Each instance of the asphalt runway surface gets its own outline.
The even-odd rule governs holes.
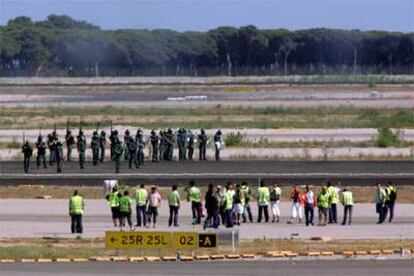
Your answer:
[[[343,226],[339,224],[331,224],[325,227],[315,226],[306,227],[304,223],[300,223],[296,220],[294,224],[289,224],[292,207],[290,202],[282,202],[280,207],[282,216],[280,223],[257,223],[257,206],[255,202],[251,204],[254,223],[245,223],[240,226],[235,226],[233,230],[239,231],[239,237],[244,240],[261,239],[291,239],[294,232],[296,239],[309,239],[315,236],[331,237],[337,239],[414,239],[414,204],[396,204],[395,211],[395,217],[393,223],[376,224],[378,217],[375,212],[375,204],[354,204],[352,226]],[[68,214],[68,199],[51,199],[47,200],[31,199],[1,199],[0,204],[0,237],[20,237],[33,238],[52,237],[71,238],[75,237],[70,233],[70,218]],[[106,231],[118,231],[119,227],[113,227],[110,211],[106,200],[93,200],[85,199],[85,213],[83,218],[84,228],[83,237],[90,238],[103,237]],[[169,212],[166,200],[164,199],[159,210],[159,214],[156,231],[203,231],[202,225],[192,226],[191,208],[190,204],[183,200],[179,212],[179,227],[168,227],[168,216]],[[341,223],[343,218],[343,207],[338,205],[338,222]],[[131,220],[136,224],[136,212],[134,207]],[[314,223],[318,223],[318,212],[315,207]],[[152,231],[152,228],[137,228],[136,231]],[[218,231],[228,231],[224,227],[220,227]]]
[[[55,185],[80,185],[101,186],[103,181],[109,179],[117,179],[126,184],[135,185],[140,181],[148,184],[169,185],[177,182],[181,184],[187,183],[191,179],[196,179],[201,184],[206,184],[211,181],[217,184],[224,184],[228,181],[240,181],[245,180],[256,184],[260,179],[276,180],[283,184],[319,184],[329,179],[335,183],[340,181],[342,185],[373,185],[377,181],[383,182],[391,180],[398,185],[414,185],[414,162],[408,161],[312,161],[224,161],[207,161],[163,162],[157,163],[147,162],[138,169],[129,169],[126,161],[122,163],[121,173],[115,174],[115,167],[113,162],[105,162],[95,167],[88,161],[84,170],[80,170],[77,162],[64,162],[62,174],[57,174],[55,166],[37,170],[33,161],[30,174],[23,174],[23,161],[5,161],[0,163],[0,185],[34,184]]]
[[[322,276],[326,275],[381,276],[395,275],[402,276],[413,276],[413,260],[351,260],[311,261],[244,261],[224,261],[199,262],[181,263],[102,263],[91,262],[85,263],[22,263],[0,264],[0,269],[1,275],[59,275],[63,276],[82,275],[173,275],[181,276],[188,275],[209,275],[222,276],[233,275],[248,276],[252,275],[257,276],[268,276],[281,275],[286,276],[309,275]]]

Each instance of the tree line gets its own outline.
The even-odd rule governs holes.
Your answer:
[[[68,16],[51,15],[42,21],[32,21],[29,17],[21,16],[8,21],[7,25],[0,26],[0,76],[129,76],[133,75],[156,76],[160,75],[195,76],[227,75],[316,74],[336,74],[340,73],[365,74],[371,73],[388,74],[414,74],[414,33],[330,29],[320,28],[292,31],[284,29],[259,29],[252,25],[240,27],[220,27],[204,32],[179,32],[167,29],[145,30],[122,29],[116,30],[103,30],[99,27],[84,21],[77,21]]]

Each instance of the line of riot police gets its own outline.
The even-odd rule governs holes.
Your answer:
[[[110,158],[115,164],[115,169],[116,173],[120,172],[122,160],[127,161],[130,169],[133,167],[138,168],[144,164],[144,148],[148,142],[151,148],[151,162],[168,161],[172,161],[175,144],[178,148],[178,161],[193,160],[194,150],[195,144],[198,143],[199,151],[199,160],[206,160],[206,150],[207,146],[211,141],[203,128],[199,134],[194,134],[192,130],[183,128],[174,131],[170,128],[165,130],[160,130],[157,134],[156,130],[152,130],[147,140],[144,136],[143,130],[139,128],[134,137],[128,129],[124,132],[123,143],[119,136],[119,132],[113,128],[111,123],[111,128],[109,137],[110,147]],[[64,159],[63,150],[63,144],[56,133],[56,124],[54,130],[46,136],[48,140],[44,141],[40,130],[35,146],[37,150],[36,163],[38,169],[42,166],[47,169],[46,153],[47,149],[49,150],[49,166],[56,166],[58,174],[62,172]],[[64,139],[67,150],[66,161],[72,161],[73,148],[76,146],[80,168],[85,169],[87,142],[81,125],[77,137],[72,134],[68,123]],[[90,145],[92,153],[92,162],[93,166],[97,166],[105,161],[105,151],[107,143],[107,138],[104,130],[98,131],[99,123],[92,136]],[[22,152],[24,156],[24,169],[25,173],[30,173],[30,160],[33,154],[33,150],[28,140],[23,139],[25,142],[22,148]],[[220,151],[223,145],[221,138],[222,133],[219,129],[214,136],[215,159],[220,161]]]

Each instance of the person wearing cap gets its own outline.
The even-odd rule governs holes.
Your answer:
[[[169,226],[170,228],[173,224],[175,228],[179,226],[178,221],[178,217],[180,205],[180,195],[178,191],[178,187],[177,185],[173,185],[172,187],[172,191],[170,193],[168,197],[169,209]]]
[[[105,154],[106,140],[106,132],[103,130],[102,130],[99,137],[100,153],[100,163],[103,163],[105,158]]]
[[[98,131],[94,131],[93,134],[91,141],[91,145],[93,161],[93,166],[94,166],[98,165],[99,159],[100,140],[100,138],[98,134]]]
[[[206,148],[208,140],[208,136],[206,134],[204,129],[201,129],[201,133],[198,135],[199,147],[199,160],[206,160]]]
[[[28,140],[26,140],[24,145],[22,147],[22,152],[24,156],[24,171],[25,173],[29,173],[30,171],[30,160],[33,154],[33,150]]]
[[[153,228],[156,228],[156,225],[158,213],[158,208],[160,207],[162,198],[160,194],[158,193],[157,188],[156,186],[152,186],[150,194],[149,194],[147,199],[148,211],[148,220],[147,229],[152,220],[153,226]]]

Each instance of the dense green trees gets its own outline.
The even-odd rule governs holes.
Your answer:
[[[92,76],[117,75],[201,75],[293,74],[368,73],[397,73],[414,74],[414,33],[402,33],[379,31],[339,30],[322,28],[293,31],[283,29],[267,30],[260,30],[251,25],[238,28],[230,27],[221,27],[205,32],[178,32],[170,30],[102,30],[98,27],[83,21],[77,21],[67,16],[50,15],[45,21],[33,22],[30,18],[22,16],[9,21],[6,26],[0,26],[0,76],[37,76]]]

